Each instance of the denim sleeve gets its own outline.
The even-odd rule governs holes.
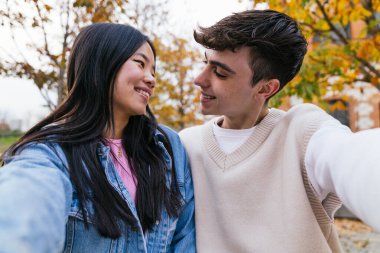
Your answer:
[[[184,164],[185,168],[185,181],[184,179],[185,187],[185,194],[184,199],[185,203],[181,211],[173,238],[170,248],[169,252],[175,252],[182,253],[184,252],[189,253],[196,252],[195,226],[194,213],[194,192],[193,185],[190,168],[186,153],[183,148],[182,160],[183,159],[182,163]]]
[[[34,144],[28,146],[17,155],[8,159],[5,166],[0,168],[0,253],[48,253],[61,252],[63,248],[65,239],[65,226],[72,197],[72,187],[69,179],[67,175],[63,170],[64,166],[62,161],[51,147],[43,144]]]

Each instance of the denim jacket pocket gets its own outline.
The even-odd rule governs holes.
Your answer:
[[[127,238],[127,233],[123,234],[120,238],[114,239],[104,237],[100,235],[95,225],[94,212],[93,206],[89,203],[85,206],[86,212],[86,218],[89,226],[85,225],[84,217],[80,207],[76,192],[74,191],[70,210],[66,226],[66,239],[63,253],[91,253],[95,252],[100,253],[121,253],[126,251],[125,246]]]
[[[92,218],[88,216],[88,225],[86,228],[82,213],[70,213],[68,219],[66,226],[66,239],[63,253],[91,253],[95,252],[100,253],[119,253],[126,252],[127,233],[123,234],[120,238],[114,239],[104,237],[100,235],[96,227]]]

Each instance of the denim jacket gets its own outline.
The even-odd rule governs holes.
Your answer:
[[[116,239],[102,237],[96,229],[91,218],[91,204],[89,210],[89,227],[85,228],[83,218],[79,208],[79,203],[76,192],[67,174],[67,163],[64,153],[58,144],[51,144],[43,143],[27,145],[18,155],[4,159],[6,165],[0,169],[0,253],[51,253],[58,252],[103,253],[130,252],[135,253],[188,252],[195,252],[194,201],[192,180],[186,153],[179,138],[175,132],[166,127],[162,126],[171,143],[174,155],[174,160],[179,188],[184,200],[179,217],[169,217],[166,211],[162,212],[161,220],[150,230],[144,234],[139,222],[137,231],[125,223],[121,224],[122,236]],[[97,150],[109,183],[114,187],[127,203],[138,221],[138,217],[134,203],[128,191],[124,185],[113,164],[107,146],[102,146]],[[164,136],[157,131],[155,138],[160,146],[169,169],[172,161],[162,142]],[[170,184],[171,170],[167,169],[167,184]]]

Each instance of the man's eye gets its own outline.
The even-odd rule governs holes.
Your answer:
[[[227,76],[219,73],[218,71],[217,73],[217,69],[213,69],[215,70],[213,71],[216,76],[223,79],[227,78]]]

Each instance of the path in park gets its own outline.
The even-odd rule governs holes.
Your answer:
[[[338,231],[341,241],[342,245],[346,253],[380,253],[380,233],[376,233],[369,227],[361,222],[357,220],[349,219],[340,219],[335,219],[335,224],[337,225]]]

